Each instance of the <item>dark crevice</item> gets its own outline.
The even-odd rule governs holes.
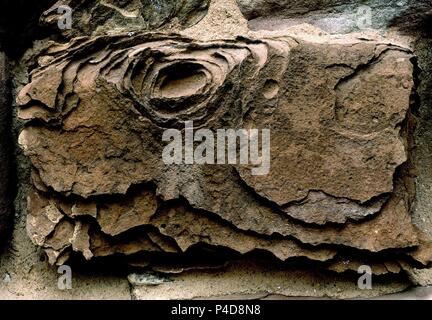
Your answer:
[[[6,56],[0,52],[0,138],[1,136],[0,143],[0,243],[2,243],[9,238],[12,228],[8,227],[12,225],[13,213],[13,200],[16,193],[16,179],[15,175],[13,155],[14,143],[11,126],[12,120],[12,114],[10,106],[11,102],[10,82],[8,69],[8,62]]]
[[[18,58],[27,48],[31,46],[32,41],[36,39],[42,39],[48,35],[46,30],[39,26],[39,18],[43,11],[44,11],[56,2],[56,0],[39,0],[35,1],[23,0],[2,0],[0,4],[0,51],[4,51],[12,58]]]

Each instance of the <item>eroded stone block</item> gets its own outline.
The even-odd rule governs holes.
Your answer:
[[[239,254],[245,254],[256,250],[268,252],[281,260],[302,256],[314,261],[330,261],[350,247],[354,256],[361,256],[359,249],[374,253],[384,250],[403,252],[399,260],[387,262],[389,273],[399,269],[399,261],[414,259],[427,264],[428,250],[411,221],[410,209],[414,194],[409,169],[410,157],[411,97],[414,87],[412,53],[403,47],[375,41],[363,41],[356,38],[281,36],[203,42],[174,34],[160,33],[141,33],[76,39],[67,44],[49,47],[38,60],[41,65],[32,71],[30,82],[19,93],[20,116],[27,124],[18,141],[32,161],[34,190],[29,195],[28,232],[34,243],[46,249],[51,263],[63,262],[71,251],[79,252],[87,259],[116,254],[133,255],[139,252],[182,254],[191,248],[205,244],[213,248],[228,248]],[[167,165],[162,158],[165,143],[161,139],[166,129],[182,129],[187,121],[193,121],[196,129],[271,129],[270,170],[269,175],[252,175],[251,165]],[[344,271],[334,260],[329,269]],[[419,245],[421,254],[412,253]]]

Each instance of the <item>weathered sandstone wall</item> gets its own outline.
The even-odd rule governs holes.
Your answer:
[[[302,296],[342,298],[375,297],[431,284],[432,240],[432,96],[432,67],[431,30],[432,4],[428,1],[279,1],[255,0],[111,1],[61,0],[20,8],[30,22],[15,40],[10,35],[14,28],[9,19],[1,19],[0,86],[0,185],[0,234],[5,248],[0,258],[0,298],[111,298],[126,299],[235,297],[266,298]],[[270,131],[269,170],[257,175],[258,163],[204,163],[164,162],[165,134],[174,128],[186,136],[189,121],[209,137],[223,129],[245,130],[251,138],[254,132]],[[72,289],[60,291],[58,267],[64,265],[72,268]],[[364,266],[371,269],[373,286],[367,290],[357,284]],[[260,154],[266,153],[264,140],[258,142]],[[202,138],[191,145],[198,152]]]

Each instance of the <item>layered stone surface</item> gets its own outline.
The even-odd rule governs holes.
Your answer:
[[[69,44],[48,46],[38,58],[39,64],[31,73],[30,81],[18,95],[19,117],[28,123],[18,139],[33,166],[32,180],[34,189],[29,195],[27,230],[33,242],[46,250],[51,263],[64,263],[72,252],[77,252],[87,259],[118,254],[134,257],[145,252],[147,260],[156,255],[170,255],[171,262],[189,260],[188,252],[195,248],[210,247],[212,251],[230,250],[236,255],[265,252],[282,261],[300,257],[319,262],[329,261],[328,269],[344,272],[355,267],[339,263],[347,254],[360,261],[368,250],[378,265],[387,265],[385,272],[398,272],[412,263],[427,265],[431,256],[426,240],[411,223],[410,210],[414,195],[410,170],[410,136],[413,124],[410,112],[414,87],[412,54],[408,49],[383,42],[359,40],[353,37],[299,37],[291,36],[257,37],[239,37],[235,40],[202,41],[167,33],[138,33],[73,39]],[[187,121],[193,121],[196,129],[271,129],[271,167],[268,175],[254,176],[250,165],[168,165],[163,162],[163,133],[168,129],[182,129]],[[377,256],[382,250],[395,251],[394,255]]]
[[[0,5],[0,50],[8,55],[8,85],[1,71],[0,154],[0,238],[7,236],[0,250],[0,299],[156,299],[212,298],[283,299],[287,297],[366,298],[432,284],[430,266],[432,225],[431,206],[432,181],[431,76],[431,0],[302,1],[234,0],[189,1],[143,0],[37,0],[3,0]],[[165,165],[162,160],[161,132],[173,128],[182,130],[186,121],[193,119],[196,129],[243,128],[271,129],[270,173],[262,176],[251,175],[252,166],[226,165]],[[73,290],[58,290],[59,269],[48,264],[67,264],[73,268]],[[370,291],[358,288],[359,271],[371,266],[373,287]],[[66,12],[58,6],[71,6],[71,29],[58,28]],[[11,200],[15,194],[15,214],[10,214]]]
[[[120,1],[106,0],[101,1],[83,0],[59,0],[50,8],[43,13],[40,20],[42,25],[49,26],[57,28],[58,22],[65,18],[65,14],[70,14],[71,22],[74,21],[71,27],[60,29],[61,33],[67,37],[105,33],[123,29],[126,27],[132,31],[133,29],[142,30],[156,30],[160,28],[171,27],[176,27],[185,28],[193,25],[200,21],[206,14],[209,6],[210,0],[166,0],[162,1],[146,0],[124,0]]]

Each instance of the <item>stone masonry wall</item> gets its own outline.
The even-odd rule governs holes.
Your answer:
[[[0,298],[43,298],[66,299],[101,298],[132,299],[329,297],[334,298],[377,297],[431,284],[432,238],[431,195],[432,191],[431,60],[431,1],[281,1],[253,0],[165,1],[129,0],[115,1],[59,0],[31,4],[4,2],[4,12],[27,18],[22,26],[15,20],[0,14],[0,134],[0,229],[3,251],[0,257]],[[59,283],[62,270],[70,270],[72,287]],[[235,137],[222,140],[222,130],[231,130]],[[247,150],[236,158],[229,156]]]

